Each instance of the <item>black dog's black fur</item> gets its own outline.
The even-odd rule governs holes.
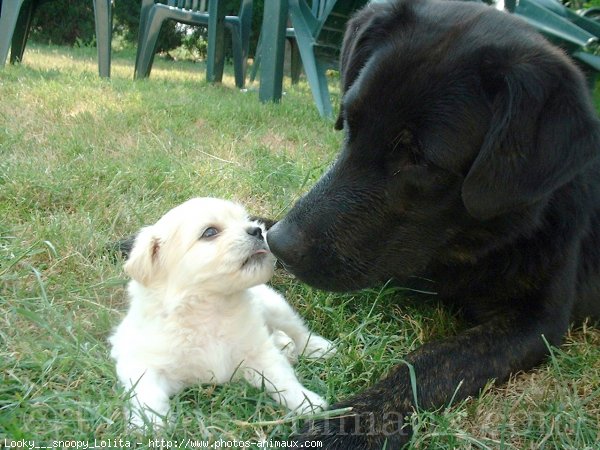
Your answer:
[[[440,298],[462,310],[473,327],[455,337],[425,345],[405,358],[415,369],[419,406],[434,408],[478,392],[490,380],[504,381],[512,372],[528,369],[544,360],[548,351],[542,335],[551,345],[559,345],[570,323],[600,316],[600,126],[582,74],[567,57],[519,19],[481,4],[430,0],[401,0],[394,4],[374,4],[365,8],[349,23],[343,47],[341,65],[343,98],[338,127],[344,127],[345,142],[336,163],[268,234],[269,246],[282,263],[302,280],[319,288],[343,291],[372,286],[392,278],[403,280],[412,275],[424,275],[438,282]],[[400,365],[374,387],[334,407],[353,406],[352,417],[313,422],[297,440],[322,440],[326,449],[360,449],[399,448],[409,437],[398,421],[414,409],[408,366]]]

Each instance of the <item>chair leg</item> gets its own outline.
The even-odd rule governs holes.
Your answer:
[[[304,70],[315,102],[320,115],[324,117],[332,117],[333,113],[325,73],[326,68],[318,62],[314,53],[312,37],[296,26],[296,36]]]
[[[145,33],[146,31],[146,26],[148,22],[148,18],[150,11],[154,4],[156,0],[142,0],[140,12],[140,17],[138,35],[138,39],[136,52],[136,56],[134,70],[134,78],[137,78],[137,71],[140,64],[140,60],[141,52],[143,46]]]
[[[213,0],[209,0],[208,13],[209,11],[208,36],[207,63],[207,82],[221,82],[223,73],[224,63],[224,44],[225,12],[225,6],[223,1]]]
[[[152,7],[148,15],[143,38],[141,40],[140,44],[138,66],[135,71],[135,78],[142,78],[149,77],[152,67],[154,56],[156,50],[158,38],[163,23],[167,18],[160,4],[158,4]]]
[[[306,76],[315,102],[320,115],[326,117],[332,117],[333,113],[325,73],[326,67],[322,64],[318,62],[314,50],[315,41],[314,32],[315,18],[311,13],[306,11],[307,7],[306,2],[290,1],[290,10],[295,31],[297,44]]]
[[[233,59],[234,67],[235,83],[238,88],[243,88],[245,83],[245,65],[243,47],[242,40],[239,27],[231,25],[230,29],[232,40]]]
[[[290,52],[291,66],[291,80],[292,84],[298,84],[302,68],[302,64],[297,44],[295,38],[289,38],[287,39],[290,44],[291,54]],[[254,57],[252,68],[250,75],[250,82],[254,82],[260,66],[261,56],[261,46],[262,32],[259,37]]]
[[[250,36],[252,24],[253,0],[243,0],[239,15],[240,30],[242,49],[243,55],[244,75],[245,77],[246,71],[248,58],[249,54]]]
[[[34,15],[37,8],[41,2],[40,0],[31,0],[27,3],[24,3],[24,8],[22,7],[16,24],[12,40],[10,62],[11,64],[20,63],[23,59],[24,52],[29,35]]]
[[[262,32],[259,36],[257,45],[254,56],[252,68],[250,75],[250,82],[254,82],[260,66],[261,55],[262,49],[261,50]]]
[[[323,117],[332,118],[333,116],[333,112],[328,86],[328,81],[326,75],[327,66],[317,61],[318,85],[318,95],[320,96],[320,100],[321,108],[318,108],[320,113]],[[311,90],[313,90],[313,96],[315,96],[314,91],[311,86]],[[316,103],[319,103],[318,99]]]
[[[325,72],[326,68],[317,61],[313,51],[312,46],[307,46],[299,45],[299,49],[301,54],[305,73],[315,102],[320,115],[324,117],[332,117],[332,109]]]
[[[95,15],[95,25],[98,57],[99,77],[110,77],[111,51],[112,19],[112,15],[111,0],[94,0],[93,2]]]
[[[300,55],[297,43],[295,38],[291,39],[287,39],[290,44],[290,60],[291,82],[292,84],[296,84],[299,82],[300,74],[302,66]]]
[[[263,34],[261,70],[260,69],[261,80],[259,88],[259,99],[262,103],[271,101],[280,102],[282,94],[283,64],[284,57],[286,24],[288,16],[288,2],[278,2],[274,1],[269,3],[270,7],[265,9],[265,13],[263,17],[261,32]]]
[[[0,67],[4,67],[6,62],[13,38],[22,5],[24,0],[8,1],[6,0],[2,2],[2,9],[0,12]]]

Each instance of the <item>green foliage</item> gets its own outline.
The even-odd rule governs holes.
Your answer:
[[[95,31],[93,2],[89,0],[44,0],[35,11],[31,32],[31,39],[37,42],[61,45],[91,45],[95,43]],[[137,45],[139,25],[140,4],[139,0],[120,0],[115,2],[113,26],[115,35],[121,35],[126,42],[132,45]],[[181,30],[177,30],[175,22],[167,22],[163,27],[158,44],[158,51],[169,51],[181,45],[185,33]]]
[[[39,7],[35,10],[31,30],[31,38],[38,42],[72,46],[76,44],[90,45],[95,41],[94,11],[92,1],[72,0],[54,0],[42,2]],[[27,1],[22,10],[26,10]]]
[[[201,27],[196,27],[192,32],[184,37],[182,44],[185,49],[195,58],[201,59],[205,59],[207,54],[207,48],[208,44],[207,40],[206,29]]]

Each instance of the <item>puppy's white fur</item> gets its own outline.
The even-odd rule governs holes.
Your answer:
[[[292,410],[303,412],[327,407],[325,400],[299,383],[291,365],[300,352],[315,358],[333,355],[332,342],[311,333],[283,297],[265,285],[274,272],[274,258],[268,250],[263,236],[264,228],[258,233],[259,222],[251,222],[242,206],[224,200],[209,198],[195,198],[171,210],[154,225],[142,229],[137,237],[124,269],[132,279],[128,286],[130,306],[126,316],[110,339],[118,376],[125,388],[131,392],[130,424],[139,427],[146,421],[159,425],[169,410],[169,397],[187,386],[197,383],[226,383],[239,375],[256,387],[265,387],[274,399]]]

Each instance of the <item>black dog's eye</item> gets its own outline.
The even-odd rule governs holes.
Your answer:
[[[417,141],[411,131],[407,130],[402,130],[390,144],[391,148],[386,155],[386,165],[389,171],[395,174],[409,167],[426,165],[427,162],[420,151]]]
[[[211,238],[215,236],[219,233],[219,230],[217,228],[213,227],[208,227],[202,234],[200,239]]]

